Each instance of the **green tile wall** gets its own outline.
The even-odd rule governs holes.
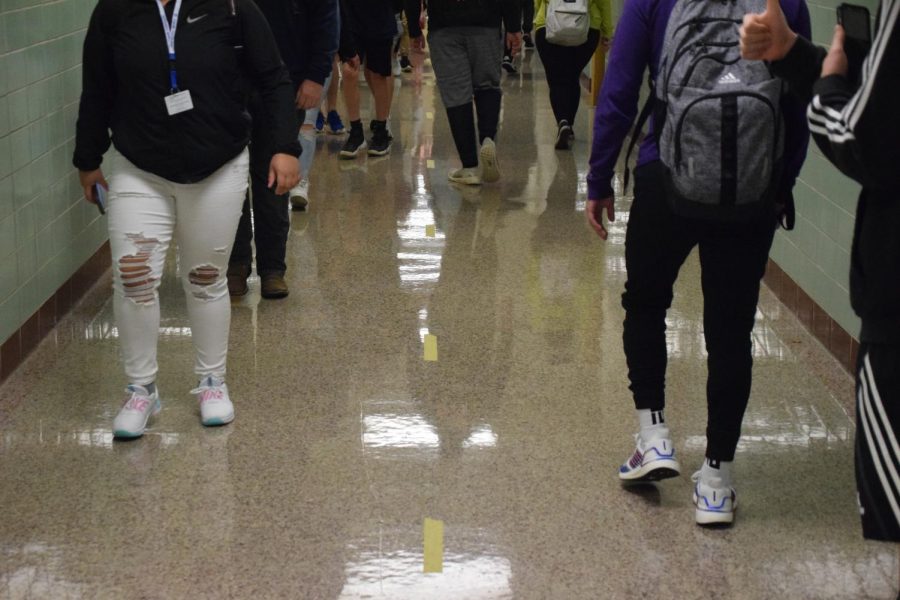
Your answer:
[[[106,241],[106,226],[96,210],[82,201],[77,175],[70,162],[74,144],[75,121],[81,85],[81,52],[86,24],[97,0],[0,0],[0,344],[8,338]]]
[[[856,338],[859,330],[859,321],[851,309],[849,301],[849,276],[850,254],[856,203],[860,186],[841,174],[827,161],[812,141],[810,151],[794,191],[798,216],[795,230],[791,232],[778,231],[771,255],[773,260],[843,328]],[[830,45],[835,23],[836,7],[843,0],[819,0],[808,3],[812,22],[813,42],[825,46]],[[877,0],[852,0],[868,7],[874,19],[878,4]]]

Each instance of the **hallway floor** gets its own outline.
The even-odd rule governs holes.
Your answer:
[[[693,523],[690,474],[701,464],[705,441],[705,363],[697,254],[684,265],[669,318],[668,418],[685,472],[680,478],[634,490],[621,488],[615,470],[632,451],[636,427],[621,342],[624,236],[630,198],[621,198],[610,241],[603,244],[583,223],[590,111],[582,105],[573,152],[554,151],[555,130],[539,58],[529,50],[519,76],[504,76],[504,112],[498,145],[504,177],[500,183],[466,190],[446,181],[458,161],[430,69],[402,76],[393,111],[394,148],[390,157],[338,161],[342,138],[320,137],[309,215],[294,213],[288,251],[290,297],[281,301],[262,300],[254,277],[250,296],[234,301],[228,379],[238,418],[230,427],[203,429],[193,396],[191,332],[172,254],[162,287],[161,374],[163,410],[143,439],[114,443],[110,426],[125,394],[107,276],[0,389],[0,598],[147,598],[621,599],[894,598],[899,566],[894,546],[862,541],[853,483],[852,379],[765,288],[754,334],[754,386],[735,468],[740,507],[733,529],[704,530]]]

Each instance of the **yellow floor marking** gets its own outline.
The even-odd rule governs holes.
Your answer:
[[[431,159],[428,159],[426,163],[428,169],[434,169],[435,167],[435,161]]]
[[[424,361],[438,361],[438,354],[437,337],[432,334],[426,334],[424,342]]]
[[[424,523],[424,573],[441,573],[443,570],[443,538],[444,526],[443,521],[425,518]]]
[[[434,224],[428,224],[430,225],[426,225],[425,232],[427,237],[435,237],[436,235],[436,229]]]

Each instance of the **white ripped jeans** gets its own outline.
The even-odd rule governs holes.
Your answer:
[[[138,168],[118,152],[113,152],[109,178],[108,224],[114,274],[114,309],[126,374],[132,384],[146,385],[155,381],[158,369],[157,352],[160,318],[158,290],[169,245],[174,237],[178,248],[180,278],[185,292],[195,354],[195,373],[201,378],[210,375],[223,378],[225,374],[231,310],[226,277],[228,262],[248,185],[249,160],[247,149],[201,182],[190,184],[177,184]]]

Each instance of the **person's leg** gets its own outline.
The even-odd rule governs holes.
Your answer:
[[[900,466],[900,446],[897,441],[900,430],[900,344],[861,344],[857,370],[857,398],[855,452],[856,479],[863,533],[866,539],[896,542],[900,541]]]
[[[522,0],[522,7],[523,17],[522,21],[523,41],[524,47],[533,49],[534,45],[531,35],[533,29],[534,15],[534,0]]]
[[[141,170],[116,152],[112,159],[108,208],[109,235],[113,265],[113,305],[122,351],[125,373],[130,383],[144,386],[154,383],[157,375],[157,345],[160,315],[158,292],[166,255],[175,227],[175,209],[169,184],[164,179]]]
[[[694,503],[697,524],[727,524],[733,521],[736,504],[732,478],[732,466],[744,415],[750,394],[752,375],[752,352],[751,333],[754,325],[761,281],[774,235],[775,223],[773,219],[764,223],[746,224],[731,224],[705,223],[700,245],[701,280],[704,298],[704,334],[708,356],[707,400],[708,414],[706,458],[695,478]]]
[[[244,151],[204,180],[194,184],[181,184],[176,186],[177,236],[182,279],[192,331],[192,339],[196,353],[195,372],[201,380],[210,376],[220,379],[225,377],[231,309],[225,281],[225,271],[247,188],[249,157]],[[285,201],[281,205],[285,210]]]
[[[478,164],[475,123],[472,108],[473,89],[466,42],[466,33],[458,28],[443,28],[428,34],[428,41],[431,51],[432,63],[443,103],[446,107],[451,132],[464,170],[476,168]],[[452,180],[458,171],[453,171],[450,176]]]
[[[126,402],[113,421],[113,435],[118,438],[134,438],[143,435],[150,416],[160,411],[159,394],[155,386],[158,369],[157,350],[160,315],[158,290],[166,256],[175,226],[175,211],[170,184],[161,178],[139,169],[115,151],[111,157],[109,201],[107,209],[110,245],[113,263],[113,308],[121,346],[124,369],[129,382]]]
[[[290,224],[288,212],[288,194],[278,196],[267,184],[271,152],[262,152],[260,156],[250,152],[250,175],[256,251],[256,271],[260,278],[261,293],[264,298],[282,298],[288,295],[288,289],[284,279],[286,271],[286,250]]]
[[[574,125],[582,94],[581,77],[582,72],[592,58],[599,42],[600,36],[599,30],[590,29],[587,42],[571,49],[568,74],[569,87],[563,107],[564,117],[570,125]]]
[[[253,230],[250,198],[248,193],[243,203],[242,212],[230,258],[227,275],[229,294],[238,297],[245,295],[248,291],[247,281],[252,269],[252,250]]]
[[[755,321],[761,279],[764,274],[776,224],[772,223],[737,226],[709,225],[700,242],[701,279],[704,298],[704,334],[708,356],[707,398],[709,414],[708,419],[706,456],[711,459],[732,462],[740,434],[741,424],[750,394],[752,374],[752,357],[751,334]]]
[[[362,126],[360,112],[359,67],[353,67],[348,63],[343,63],[342,68],[343,93],[348,115],[350,122],[350,130],[349,135],[340,153],[341,158],[349,159],[357,157],[360,151],[366,148],[366,141]],[[361,61],[365,61],[365,56],[360,56]]]
[[[358,79],[359,75],[359,67],[355,68],[345,61],[342,65],[343,96],[347,109],[347,115],[351,122],[360,121],[360,98],[359,83]]]
[[[481,147],[479,156],[482,167],[482,177],[485,182],[494,182],[500,178],[500,169],[495,144],[498,132],[502,97],[500,86],[500,71],[499,64],[503,48],[502,37],[498,29],[486,28],[473,28],[466,38],[469,64],[472,74],[473,90],[477,116],[477,126]]]
[[[678,475],[680,468],[676,460],[663,413],[665,406],[665,379],[667,363],[666,313],[672,302],[674,284],[681,266],[695,243],[695,234],[690,223],[673,215],[667,203],[661,163],[654,162],[635,169],[634,200],[629,215],[625,244],[627,278],[622,299],[625,315],[623,341],[630,387],[638,414],[641,433],[635,454],[620,468],[619,477],[624,481],[650,481]]]
[[[543,64],[549,89],[550,104],[557,124],[567,119],[565,107],[568,104],[564,102],[565,79],[563,75],[569,72],[566,62],[572,58],[565,52],[569,49],[546,41],[546,28],[539,28],[536,33],[536,42],[537,50]]]

